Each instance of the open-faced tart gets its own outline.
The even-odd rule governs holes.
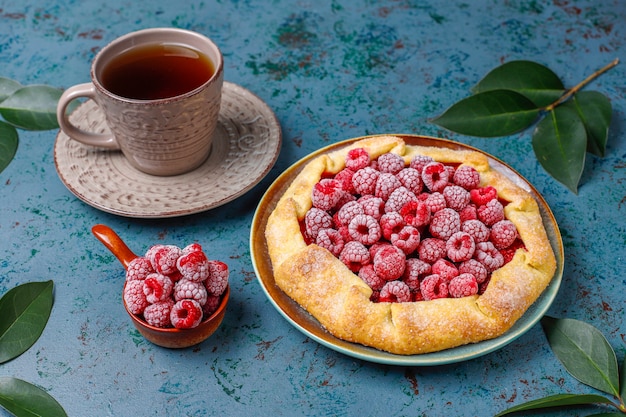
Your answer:
[[[497,337],[507,331],[540,295],[554,275],[556,263],[537,204],[533,197],[490,166],[487,156],[475,151],[408,145],[397,136],[372,136],[320,156],[307,163],[289,186],[268,218],[265,235],[276,285],[321,323],[335,337],[396,354],[410,355],[437,351]]]

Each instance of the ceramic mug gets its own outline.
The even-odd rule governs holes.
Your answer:
[[[223,57],[218,47],[208,38],[195,32],[174,28],[153,28],[130,33],[113,41],[101,50],[93,60],[90,72],[91,82],[73,86],[64,91],[58,103],[57,117],[61,130],[69,137],[88,145],[108,149],[119,149],[133,167],[148,174],[164,176],[181,174],[195,169],[206,160],[210,152],[214,131],[218,122],[223,80]],[[82,97],[94,100],[102,111],[110,133],[88,132],[71,123],[67,108],[72,101]],[[180,61],[166,61],[173,55],[179,56]],[[122,79],[135,73],[136,79]],[[173,85],[174,91],[160,91]],[[196,84],[184,84],[194,78]],[[132,67],[143,61],[143,67]],[[202,72],[194,76],[193,71]]]

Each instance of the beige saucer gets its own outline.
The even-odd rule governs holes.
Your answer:
[[[233,200],[248,191],[268,173],[279,155],[282,139],[280,126],[272,110],[258,97],[249,91],[233,83],[224,82],[220,115],[210,156],[204,164],[192,172],[172,177],[162,177],[145,174],[133,168],[119,151],[108,151],[84,145],[71,139],[62,132],[58,133],[54,148],[55,165],[61,180],[70,191],[84,202],[100,210],[121,216],[141,218],[166,218],[197,213],[217,207]],[[107,129],[103,115],[93,101],[87,101],[79,106],[70,117],[77,126],[87,130],[101,132]]]

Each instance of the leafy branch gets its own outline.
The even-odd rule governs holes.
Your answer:
[[[53,302],[53,280],[44,282],[33,282],[20,285],[8,291],[0,300],[0,364],[10,361],[25,352],[38,340],[46,325],[51,313]],[[17,378],[5,376],[0,376],[0,405],[15,416],[22,417],[42,416],[57,417],[68,417],[58,402],[45,391],[35,385]]]
[[[19,140],[18,129],[29,130],[49,130],[58,128],[58,123],[56,117],[56,107],[62,92],[60,89],[45,85],[35,85],[23,86],[19,82],[6,78],[0,77],[0,114],[4,120],[0,120],[0,173],[6,168],[15,156]]]
[[[498,417],[517,412],[549,408],[583,405],[592,405],[616,408],[616,411],[594,414],[593,417],[624,417],[626,413],[626,406],[624,402],[626,395],[626,360],[622,363],[621,374],[621,380],[615,352],[600,331],[587,323],[572,319],[561,319],[545,316],[541,321],[544,332],[554,353],[569,373],[582,383],[612,396],[614,400],[602,395],[590,394],[557,394],[534,400],[518,405],[498,413],[495,417]]]
[[[604,157],[612,113],[612,107],[608,98],[597,91],[581,91],[584,87],[619,63],[617,58],[606,66],[590,75],[574,87],[566,89],[558,76],[547,67],[531,61],[511,61],[493,69],[472,89],[472,95],[454,104],[443,113],[429,121],[451,131],[472,136],[485,137],[507,136],[524,130],[536,124],[532,137],[533,150],[540,164],[554,178],[576,194],[584,168],[586,153],[591,153],[600,157]]]

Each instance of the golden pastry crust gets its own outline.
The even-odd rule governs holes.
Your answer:
[[[407,355],[433,352],[493,338],[503,334],[518,320],[548,285],[556,270],[556,260],[544,228],[537,203],[531,195],[517,186],[501,173],[492,169],[486,156],[479,152],[407,145],[401,138],[393,136],[373,136],[353,143],[349,146],[318,157],[307,164],[290,185],[268,218],[265,235],[276,284],[320,322],[334,336],[347,341],[358,343],[392,353]],[[505,209],[505,216],[516,225],[525,248],[518,249],[512,260],[492,274],[490,282],[484,294],[460,298],[446,298],[427,301],[400,303],[370,302],[372,290],[329,251],[314,244],[307,245],[300,231],[300,223],[311,206],[311,190],[324,173],[338,173],[343,167],[348,150],[359,147],[367,149],[373,159],[388,151],[402,156],[407,164],[417,154],[429,156],[439,162],[471,165],[481,174],[481,186],[492,185],[497,189],[499,198],[510,202]]]

